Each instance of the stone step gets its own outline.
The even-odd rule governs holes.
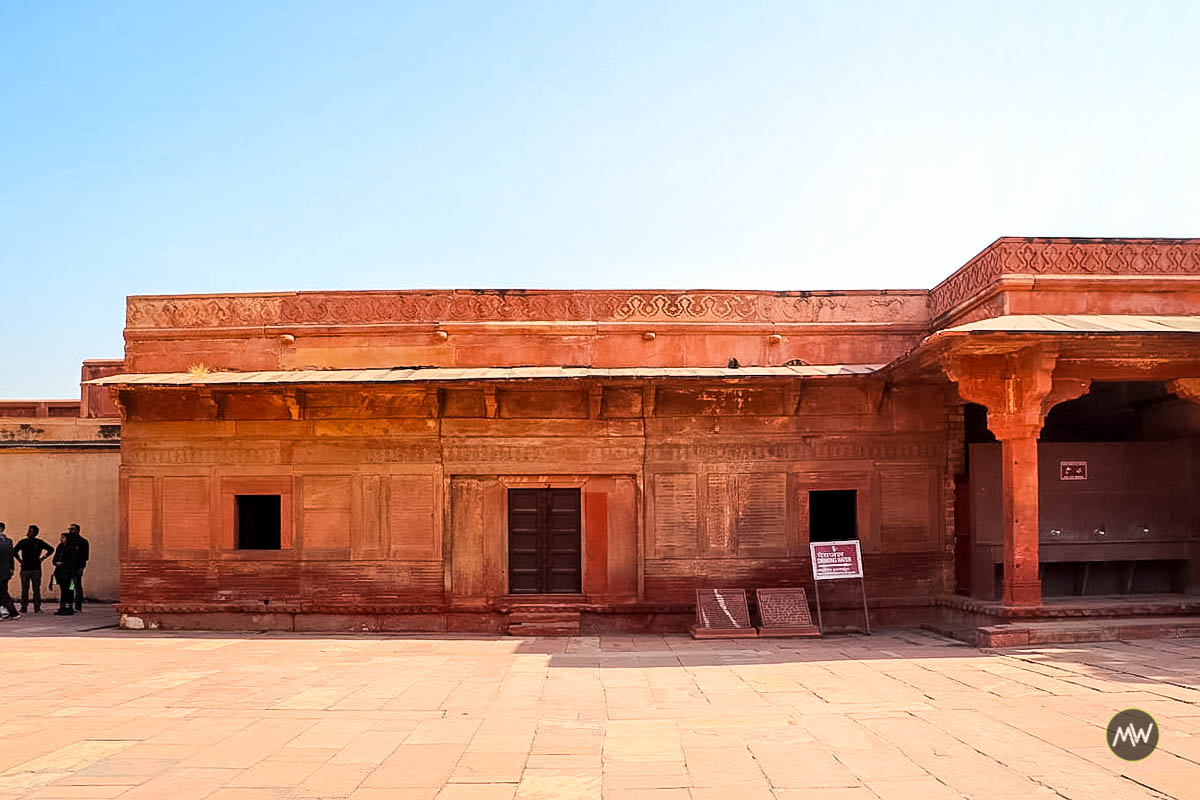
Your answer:
[[[980,647],[1001,647],[1166,638],[1200,637],[1200,618],[1181,616],[1165,617],[1132,617],[1121,619],[1054,620],[1039,622],[1025,622],[985,626],[975,629],[975,644]]]
[[[519,610],[509,612],[507,630],[510,635],[525,636],[571,636],[580,634],[580,614],[576,611],[531,611]]]

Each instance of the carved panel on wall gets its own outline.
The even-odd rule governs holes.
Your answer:
[[[210,515],[210,479],[206,477],[169,477],[163,477],[162,546],[165,554],[171,551],[209,551],[211,547],[212,521]]]
[[[653,481],[653,550],[660,555],[684,555],[694,553],[697,547],[698,519],[697,475],[690,473],[666,473],[655,475]]]
[[[335,476],[304,476],[303,481],[303,525],[305,549],[334,549],[349,548],[350,541],[352,489],[350,476],[339,475]]]
[[[910,552],[936,549],[937,535],[931,515],[932,499],[936,485],[933,471],[923,466],[884,466],[880,470],[881,528],[882,546],[888,552]]]
[[[400,560],[421,560],[442,558],[437,548],[435,518],[435,488],[433,475],[392,475],[389,480],[389,526],[391,559]]]
[[[735,522],[733,517],[737,476],[726,473],[709,473],[706,477],[705,515],[704,519],[705,549],[722,553],[732,553],[735,545]]]
[[[786,534],[787,512],[787,474],[783,472],[755,473],[708,473],[706,483],[705,543],[710,552],[717,556],[765,556],[786,554],[788,544]]]
[[[781,555],[787,552],[786,530],[787,508],[787,474],[782,472],[766,473],[747,473],[738,475],[736,516],[738,553],[743,556],[764,555]]]
[[[361,503],[360,524],[352,530],[352,557],[364,559],[378,559],[387,557],[386,546],[386,521],[389,510],[385,498],[384,476],[376,474],[363,474],[361,478]]]
[[[128,547],[132,550],[151,550],[154,546],[154,477],[130,477],[127,484],[128,500]]]

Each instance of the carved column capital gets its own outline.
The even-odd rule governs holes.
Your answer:
[[[1057,348],[1037,345],[1010,353],[971,355],[951,354],[942,360],[943,371],[957,384],[959,395],[965,400],[985,406],[988,410],[988,427],[1000,440],[1034,438],[1040,433],[1045,414],[1053,404],[1087,391],[1087,382],[1065,380],[1058,382],[1057,389],[1053,374],[1058,355]],[[1046,400],[1059,397],[1047,405]]]

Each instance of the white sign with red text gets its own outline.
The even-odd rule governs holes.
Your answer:
[[[858,540],[847,540],[828,542],[810,542],[810,548],[814,581],[851,578],[863,578],[863,571],[861,553]]]

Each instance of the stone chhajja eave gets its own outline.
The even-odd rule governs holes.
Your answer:
[[[1200,318],[1192,317],[1197,329],[1158,326],[1148,317],[1150,327],[1137,330],[1088,330],[1061,328],[1048,328],[1040,330],[1001,329],[999,320],[985,320],[977,328],[942,330],[930,335],[918,346],[881,369],[879,375],[891,382],[946,381],[943,366],[947,358],[968,355],[999,355],[1016,353],[1031,347],[1050,347],[1058,353],[1056,374],[1084,377],[1095,380],[1159,380],[1200,375]]]
[[[466,385],[476,383],[565,381],[682,381],[705,380],[726,381],[849,378],[866,378],[876,373],[885,365],[879,364],[839,365],[766,366],[750,366],[733,368],[669,367],[623,368],[552,367],[371,369],[254,371],[241,372],[221,371],[199,375],[188,373],[121,374],[93,380],[89,384],[129,389],[152,388],[193,388],[203,386],[222,388],[254,386],[290,386],[305,388],[339,385],[417,386],[424,384]]]

